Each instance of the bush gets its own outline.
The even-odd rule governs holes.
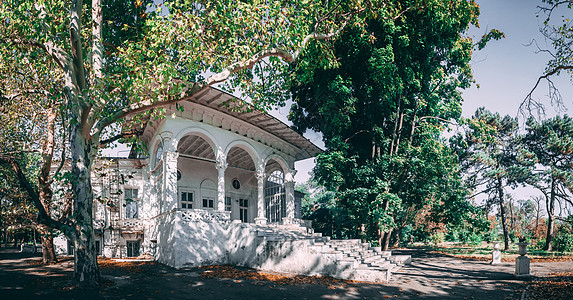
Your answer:
[[[479,245],[483,240],[483,239],[482,235],[472,232],[467,237],[467,241],[466,239],[465,243],[473,246]]]
[[[554,237],[552,243],[552,245],[555,251],[564,252],[572,252],[573,250],[573,234],[569,232],[562,231],[558,231],[556,235]]]
[[[532,244],[532,249],[538,250],[542,250],[544,247],[546,242],[545,238],[540,238]]]
[[[445,241],[445,237],[444,233],[440,232],[436,232],[428,237],[427,242],[429,244],[433,244],[434,246],[438,246]]]
[[[400,237],[399,235],[400,241],[400,245],[402,246],[406,246],[412,242],[414,241],[414,235],[413,237],[414,229],[410,224],[407,224],[400,232]]]

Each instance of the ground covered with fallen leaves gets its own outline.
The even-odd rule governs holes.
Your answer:
[[[573,300],[573,272],[562,272],[560,273],[552,273],[545,277],[535,279],[529,286],[526,291],[526,295],[525,299],[529,300],[538,299]]]
[[[275,273],[270,273],[249,269],[240,269],[236,267],[227,265],[217,265],[215,266],[211,266],[201,267],[202,270],[201,277],[206,278],[218,278],[239,279],[248,280],[267,281],[282,285],[286,285],[305,284],[333,286],[335,285],[339,286],[346,283],[351,283],[355,281],[342,280],[326,276],[310,276],[294,275]]]

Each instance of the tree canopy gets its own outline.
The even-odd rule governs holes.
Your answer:
[[[545,196],[548,218],[547,231],[544,250],[551,250],[554,233],[555,219],[563,215],[563,211],[567,205],[573,205],[571,198],[571,192],[573,188],[573,137],[573,119],[567,115],[559,116],[539,122],[531,118],[527,121],[526,132],[522,139],[523,147],[520,158],[523,164],[529,166],[529,175],[526,181],[541,192]],[[561,209],[557,211],[558,204]]]
[[[318,159],[314,173],[318,181],[330,190],[335,191],[341,204],[350,211],[355,224],[355,235],[377,240],[387,248],[392,229],[399,227],[399,219],[406,223],[415,217],[411,214],[427,207],[444,209],[443,203],[461,208],[469,206],[459,204],[465,201],[464,190],[459,183],[456,158],[439,136],[447,125],[460,117],[462,100],[460,90],[469,87],[473,80],[469,63],[472,50],[486,42],[476,44],[464,34],[471,24],[477,25],[479,8],[474,1],[437,1],[397,1],[410,4],[410,9],[405,10],[395,18],[387,18],[386,9],[380,8],[365,19],[364,24],[348,26],[327,51],[319,44],[310,43],[303,57],[294,67],[294,75],[290,78],[294,102],[289,117],[300,132],[310,129],[322,132],[327,150]],[[331,52],[337,59],[334,64],[326,65],[319,63]],[[483,39],[501,38],[502,33],[494,31]],[[441,217],[452,216],[444,212]]]

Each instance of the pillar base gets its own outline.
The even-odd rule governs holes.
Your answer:
[[[516,258],[515,273],[513,274],[519,277],[526,277],[531,276],[530,271],[530,258],[525,256],[520,256]]]
[[[290,225],[294,224],[294,218],[283,217],[281,222],[283,226],[284,225]]]
[[[497,250],[494,250],[492,253],[492,259],[491,264],[493,265],[502,264],[501,259],[501,251]]]
[[[254,219],[255,224],[260,225],[266,225],[267,223],[267,219],[264,217],[258,217]]]

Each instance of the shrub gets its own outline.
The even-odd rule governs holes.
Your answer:
[[[544,248],[546,240],[544,239],[546,238],[540,238],[532,244],[532,249],[538,250],[542,250]]]
[[[559,231],[554,237],[552,243],[553,247],[555,251],[564,252],[572,252],[573,250],[573,234],[569,232],[563,231]]]
[[[438,246],[445,241],[445,237],[444,233],[440,232],[436,232],[428,237],[427,242],[433,244],[434,246]]]

